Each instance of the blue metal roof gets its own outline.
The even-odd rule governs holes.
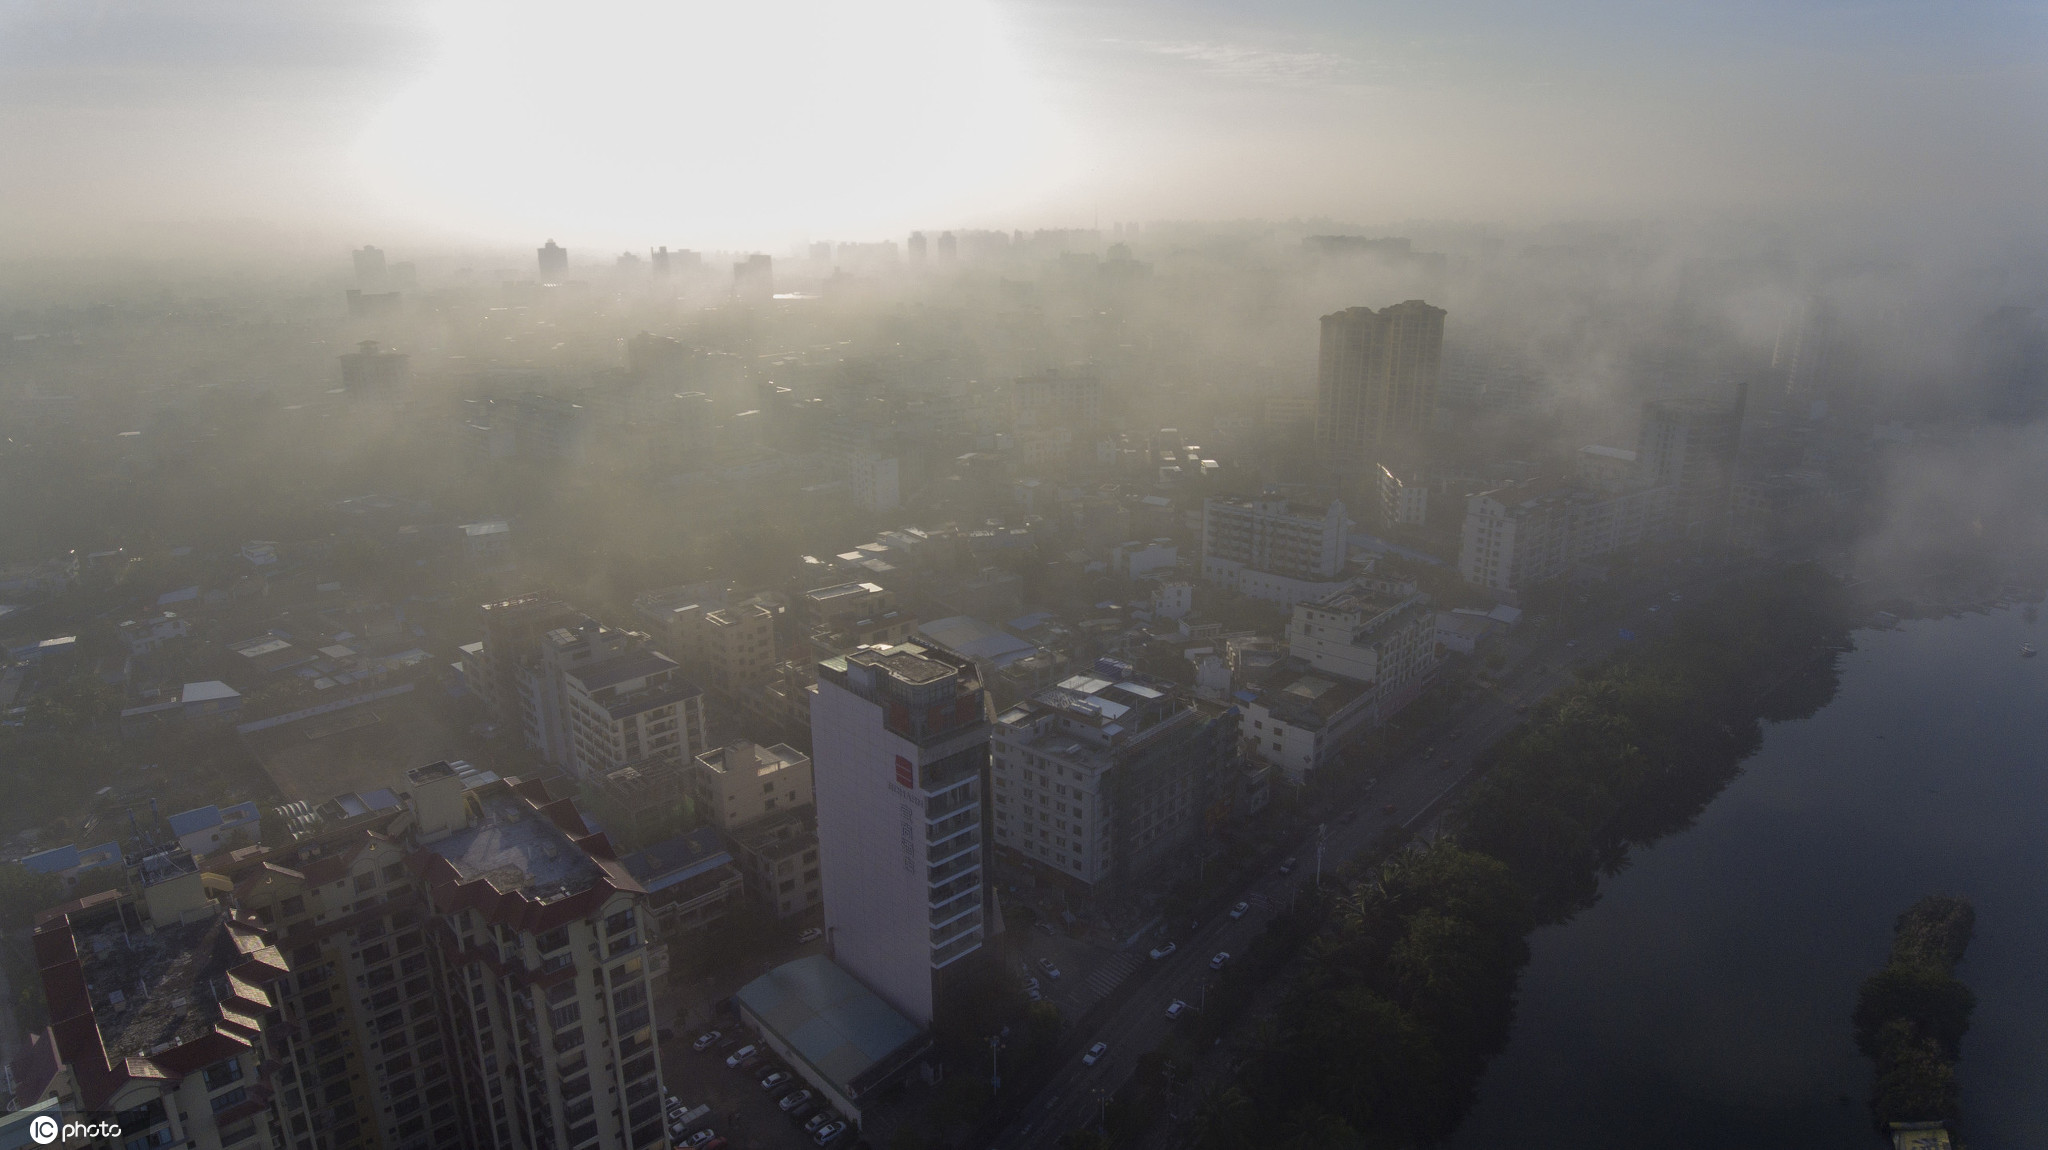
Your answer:
[[[177,813],[167,817],[167,821],[173,834],[181,838],[192,833],[207,830],[220,825],[223,821],[219,806],[210,804],[203,807]]]
[[[701,827],[627,856],[620,861],[627,871],[651,893],[682,882],[732,862],[732,857],[723,845],[715,828]]]
[[[824,955],[812,955],[780,966],[745,985],[734,997],[765,1026],[775,1032],[795,1053],[847,1095],[855,1093],[855,1080],[921,1036],[917,1027]]]

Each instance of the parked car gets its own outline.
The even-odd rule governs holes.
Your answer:
[[[1033,985],[1026,988],[1025,992],[1028,1002],[1035,1003],[1042,1001],[1044,996],[1038,986]]]
[[[1176,943],[1168,942],[1149,951],[1149,957],[1154,960],[1161,960],[1173,954],[1177,949]]]
[[[1292,873],[1298,863],[1298,859],[1294,856],[1290,856],[1284,859],[1278,868],[1279,875],[1287,875]]]
[[[803,1131],[808,1134],[814,1134],[825,1125],[836,1120],[836,1114],[830,1110],[821,1108],[804,1120]]]
[[[777,1104],[779,1109],[786,1113],[813,1100],[813,1095],[807,1088],[793,1092],[782,1098]]]
[[[704,1052],[719,1042],[723,1036],[721,1031],[713,1030],[700,1035],[692,1044],[693,1051]]]
[[[701,1147],[713,1140],[717,1136],[714,1130],[708,1127],[691,1134],[688,1138],[686,1145],[692,1147]]]
[[[1084,1055],[1082,1059],[1084,1065],[1092,1066],[1105,1056],[1108,1048],[1106,1042],[1098,1041],[1091,1046]]]
[[[1229,952],[1219,952],[1210,960],[1210,965],[1213,970],[1221,971],[1231,958]]]
[[[1239,920],[1250,911],[1250,905],[1248,901],[1240,901],[1232,907],[1229,913],[1229,917],[1233,920]]]
[[[752,1044],[747,1044],[729,1054],[725,1060],[727,1067],[737,1069],[748,1060],[753,1058],[759,1054],[758,1048]]]
[[[761,1088],[766,1091],[771,1091],[791,1080],[791,1075],[787,1071],[776,1070],[760,1080]]]
[[[813,927],[805,929],[798,935],[798,944],[806,944],[823,937],[823,928]]]
[[[667,1115],[672,1132],[687,1132],[693,1127],[709,1118],[713,1112],[710,1104],[701,1104],[697,1106],[678,1110],[671,1110]]]
[[[813,1136],[814,1143],[819,1146],[825,1146],[847,1130],[847,1125],[842,1121],[831,1121],[820,1128]]]
[[[1039,981],[1036,977],[1027,977],[1024,982],[1024,988],[1028,991],[1033,991],[1041,989],[1041,985]]]
[[[1048,958],[1039,958],[1038,965],[1048,978],[1056,980],[1061,977],[1061,970]]]
[[[1166,1011],[1166,1017],[1170,1020],[1176,1020],[1191,1009],[1188,1003],[1183,1000],[1176,999],[1170,1003]]]

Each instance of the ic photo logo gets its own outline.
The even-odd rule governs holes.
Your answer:
[[[28,1128],[30,1137],[36,1145],[53,1145],[61,1140],[67,1143],[98,1138],[114,1138],[120,1136],[122,1129],[119,1123],[114,1121],[66,1122],[60,1125],[57,1119],[49,1115],[41,1115],[31,1120]]]

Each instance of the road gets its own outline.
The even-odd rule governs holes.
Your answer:
[[[1159,961],[1146,960],[1117,990],[1122,1003],[1079,1042],[1107,1041],[1108,1053],[1094,1066],[1083,1065],[1078,1054],[1036,1095],[993,1143],[998,1150],[1053,1147],[1062,1133],[1097,1123],[1101,1107],[1131,1073],[1139,1057],[1160,1045],[1175,1024],[1164,1013],[1175,998],[1199,1006],[1213,977],[1210,960],[1218,951],[1240,953],[1265,926],[1274,909],[1317,880],[1313,834],[1294,851],[1299,863],[1291,876],[1268,872],[1238,893],[1253,909],[1237,921],[1221,913],[1180,939],[1175,953]],[[1389,828],[1423,826],[1441,814],[1444,799],[1470,776],[1480,755],[1522,721],[1522,711],[1571,681],[1570,665],[1603,658],[1625,643],[1619,630],[1637,630],[1669,616],[1668,590],[1642,591],[1616,600],[1614,612],[1570,635],[1559,633],[1535,644],[1521,658],[1514,676],[1445,720],[1414,754],[1382,771],[1379,780],[1354,807],[1352,821],[1325,823],[1324,864],[1326,870],[1358,853]],[[1696,569],[1680,586],[1688,594],[1714,577]]]

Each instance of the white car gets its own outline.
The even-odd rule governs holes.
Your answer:
[[[706,1051],[718,1042],[723,1036],[721,1031],[711,1030],[701,1035],[692,1043],[693,1051],[700,1052]]]
[[[1174,942],[1167,942],[1161,946],[1152,949],[1149,953],[1149,957],[1154,960],[1160,960],[1170,956],[1178,949]]]
[[[758,1047],[752,1044],[747,1044],[736,1050],[726,1058],[725,1062],[729,1069],[737,1069],[741,1064],[759,1053]]]
[[[1061,976],[1061,970],[1048,958],[1040,958],[1038,962],[1039,967],[1049,979],[1058,980]]]
[[[833,1121],[819,1129],[813,1137],[814,1143],[819,1146],[825,1146],[847,1129],[846,1123],[839,1121]]]
[[[1231,956],[1228,952],[1219,952],[1210,960],[1210,965],[1213,970],[1222,970],[1229,960]]]
[[[822,937],[823,933],[822,928],[812,927],[801,932],[798,937],[799,944],[807,944]]]
[[[1188,1003],[1183,1000],[1176,999],[1170,1003],[1166,1010],[1166,1017],[1170,1020],[1176,1020],[1191,1009]]]
[[[1108,1048],[1106,1042],[1098,1041],[1091,1046],[1082,1058],[1084,1065],[1092,1066],[1105,1056]]]
[[[788,1072],[778,1070],[769,1074],[760,1080],[761,1088],[765,1091],[771,1091],[792,1079]]]
[[[1229,917],[1233,920],[1239,920],[1250,911],[1250,905],[1248,901],[1240,901],[1232,907],[1229,913]]]
[[[792,1111],[812,1100],[813,1094],[808,1088],[789,1093],[777,1102],[778,1108],[785,1113]]]
[[[717,1136],[715,1131],[707,1127],[689,1136],[686,1146],[699,1147],[713,1140]]]

